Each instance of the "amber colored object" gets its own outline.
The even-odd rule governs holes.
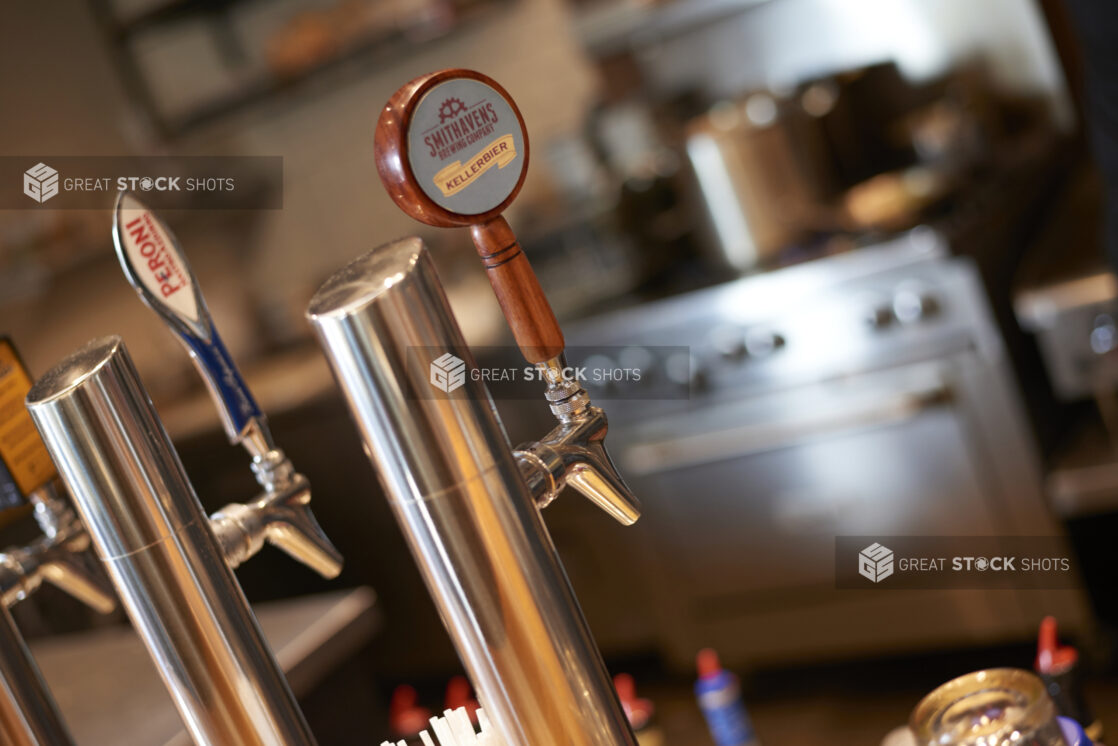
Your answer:
[[[912,714],[910,725],[919,746],[986,746],[990,744],[1013,744],[1017,746],[1067,746],[1058,723],[1055,707],[1045,690],[1043,682],[1031,672],[1015,669],[1004,668],[979,671],[959,677],[939,687],[921,701]]]
[[[526,175],[529,155],[527,134],[522,115],[505,89],[490,78],[478,72],[462,69],[449,69],[422,76],[404,85],[390,98],[379,118],[375,135],[375,153],[378,172],[391,198],[406,213],[420,222],[437,227],[470,227],[473,240],[484,265],[495,294],[521,352],[529,362],[540,363],[558,356],[565,346],[561,329],[532,269],[503,213],[519,193]],[[474,79],[494,89],[509,105],[516,115],[523,138],[522,164],[519,179],[506,197],[492,209],[476,214],[464,214],[453,212],[437,204],[420,187],[408,159],[408,132],[416,107],[425,94],[435,86],[457,79]]]

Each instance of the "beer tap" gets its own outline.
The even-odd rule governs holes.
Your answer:
[[[524,359],[535,366],[546,385],[544,396],[559,424],[541,440],[521,446],[514,452],[521,472],[540,508],[550,504],[568,484],[626,526],[639,519],[640,505],[613,464],[604,444],[609,422],[603,410],[593,405],[587,392],[573,377],[566,375],[565,342],[557,320],[510,225],[502,215],[520,191],[527,172],[529,145],[523,118],[508,92],[492,79],[474,71],[455,69],[428,74],[406,84],[392,96],[379,117],[375,138],[376,165],[383,183],[396,205],[418,221],[437,227],[468,227],[501,308]]]
[[[267,541],[328,579],[339,575],[343,559],[321,529],[309,507],[311,496],[309,481],[297,471],[272,438],[267,421],[217,331],[198,284],[178,242],[166,224],[129,192],[120,192],[114,211],[113,240],[123,271],[143,302],[163,319],[187,349],[214,400],[230,443],[242,445],[250,455],[252,472],[263,491],[252,502],[228,504],[210,517],[211,526],[230,565],[235,568],[259,551]]]
[[[7,608],[31,596],[46,581],[98,612],[106,615],[115,609],[115,601],[109,584],[90,568],[86,553],[90,544],[89,537],[73,510],[59,497],[54,474],[50,480],[33,490],[26,498],[33,509],[33,516],[43,534],[23,547],[10,547],[0,554],[0,599]]]
[[[395,516],[439,613],[501,741],[511,746],[636,746],[636,741],[535,500],[520,470],[483,380],[467,375],[450,392],[432,383],[431,364],[449,352],[472,369],[476,364],[450,307],[430,253],[414,236],[377,247],[332,275],[311,299],[308,314]]]
[[[146,647],[193,741],[201,746],[314,746],[314,737],[225,557],[227,553],[208,520],[121,338],[111,336],[93,340],[46,372],[27,393],[27,407],[90,535],[92,545],[108,573],[136,633]]]
[[[36,592],[45,580],[100,613],[107,614],[116,608],[115,598],[106,580],[90,565],[87,553],[91,539],[71,508],[58,493],[57,472],[22,402],[32,382],[11,342],[0,337],[0,496],[0,511],[9,512],[29,504],[43,535],[22,547],[10,547],[0,554],[0,741],[15,746],[65,746],[74,742],[8,609]]]

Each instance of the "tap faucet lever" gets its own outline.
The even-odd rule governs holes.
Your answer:
[[[339,575],[343,559],[321,529],[309,507],[310,491],[308,480],[298,474],[284,452],[275,444],[263,413],[219,335],[200,288],[183,251],[169,227],[130,192],[121,191],[114,210],[113,237],[116,252],[125,275],[142,300],[162,318],[183,343],[207,385],[231,443],[242,445],[250,455],[252,472],[265,492],[251,503],[228,505],[210,519],[231,565],[235,567],[257,552],[267,540],[329,579]]]
[[[565,343],[562,331],[537,277],[504,216],[497,216],[488,221],[471,226],[471,235],[499,304],[521,352],[528,362],[539,364],[559,356],[563,351]]]
[[[272,445],[265,418],[217,331],[198,283],[176,238],[165,223],[128,191],[120,191],[114,211],[113,238],[115,249],[125,275],[143,302],[162,318],[185,346],[209,389],[231,443],[244,443],[251,450],[254,444],[244,441],[252,437]]]
[[[631,525],[640,518],[640,504],[616,468],[604,444],[608,428],[608,418],[601,408],[593,406],[585,389],[575,380],[566,375],[567,365],[563,354],[536,365],[547,384],[544,396],[559,424],[540,441],[523,445],[514,452],[521,470],[539,507],[545,507],[557,497],[563,486],[570,485],[623,525]]]

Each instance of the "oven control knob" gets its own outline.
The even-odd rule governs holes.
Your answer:
[[[1093,352],[1100,356],[1108,354],[1118,348],[1118,327],[1113,316],[1109,314],[1101,314],[1095,318],[1090,337],[1090,345]]]
[[[769,329],[751,329],[745,336],[745,346],[747,354],[752,358],[761,358],[769,356],[785,344],[785,339],[779,334]]]
[[[592,354],[583,361],[583,367],[586,372],[584,383],[590,388],[601,391],[613,389],[613,384],[611,372],[617,367],[614,362],[609,356],[602,354]]]
[[[863,319],[867,326],[874,330],[882,330],[890,326],[895,319],[892,306],[887,302],[881,302],[873,305],[866,309]]]
[[[893,300],[893,313],[900,322],[908,324],[925,320],[934,315],[939,309],[939,305],[935,296],[928,290],[918,287],[901,287],[895,294]]]
[[[746,332],[739,327],[726,325],[716,327],[709,333],[709,341],[711,345],[722,358],[728,360],[742,360],[746,354]]]
[[[694,355],[686,352],[678,352],[670,355],[664,362],[664,370],[666,378],[673,383],[681,387],[688,388],[692,393],[704,388],[706,380],[704,372],[700,362]]]
[[[640,380],[645,381],[652,375],[655,361],[655,357],[649,349],[641,346],[630,346],[621,350],[618,354],[617,363],[626,375],[639,374]]]

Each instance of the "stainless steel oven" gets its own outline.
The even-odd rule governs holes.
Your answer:
[[[629,559],[596,568],[598,574],[636,575],[632,562],[654,571],[644,599],[659,642],[673,661],[685,666],[699,646],[712,645],[740,664],[907,649],[919,646],[1029,638],[1043,613],[1057,613],[1072,626],[1083,616],[1080,596],[1070,591],[836,591],[833,575],[835,535],[1032,535],[1060,533],[1042,499],[1040,467],[1006,356],[973,262],[951,255],[939,233],[922,229],[889,242],[588,321],[573,335],[579,344],[635,345],[654,355],[661,345],[688,345],[692,364],[680,381],[690,392],[684,399],[611,401],[611,436],[621,467],[646,507]]]

